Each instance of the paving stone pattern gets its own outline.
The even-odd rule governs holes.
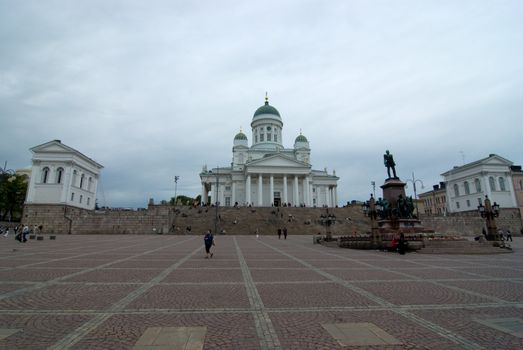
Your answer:
[[[204,259],[203,236],[121,235],[58,235],[57,240],[29,241],[23,245],[13,239],[0,239],[0,349],[132,349],[153,330],[163,329],[170,333],[161,339],[176,339],[177,329],[204,329],[203,349],[489,349],[523,349],[522,325],[523,315],[523,238],[514,238],[514,254],[473,256],[461,255],[398,254],[383,252],[329,248],[313,244],[310,236],[289,236],[287,240],[278,240],[276,236],[217,236],[214,258]],[[384,342],[367,341],[365,333],[380,335]],[[359,337],[342,334],[345,328],[357,333],[358,327],[363,327]],[[337,340],[331,332],[341,334]]]

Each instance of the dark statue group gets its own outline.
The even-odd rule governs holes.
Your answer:
[[[414,202],[412,197],[404,197],[400,194],[399,196],[396,207],[392,207],[387,199],[379,198],[376,203],[381,210],[377,210],[377,214],[379,218],[383,220],[388,219],[394,218],[403,219],[410,219],[414,218]]]

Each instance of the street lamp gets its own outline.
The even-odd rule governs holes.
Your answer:
[[[483,206],[481,203],[478,206],[478,211],[481,217],[485,218],[487,227],[487,240],[491,240],[498,241],[500,240],[497,229],[495,218],[499,216],[499,205],[495,202],[491,206],[491,202],[486,194]]]
[[[180,177],[181,176],[174,176],[175,188],[175,192],[174,203],[175,207],[177,203],[177,183]]]
[[[411,182],[413,186],[414,198],[416,209],[416,217],[419,218],[419,213],[417,199],[417,191],[416,184],[418,181],[421,185],[421,188],[424,189],[424,185],[422,180],[420,179],[416,179],[414,175],[414,172],[412,172],[412,179],[408,179],[407,178],[406,183]]]

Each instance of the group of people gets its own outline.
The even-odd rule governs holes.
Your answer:
[[[284,239],[287,239],[288,232],[286,227],[283,227],[283,230],[282,228],[278,228],[277,231],[278,237],[280,240],[283,233]]]
[[[43,230],[43,226],[42,225],[38,226],[36,224],[31,232],[31,230],[28,225],[18,225],[13,228],[14,237],[17,240],[24,243],[27,242],[27,236],[32,232],[33,234],[37,234]],[[0,234],[4,234],[3,235],[4,238],[8,238],[11,232],[11,228],[7,226],[6,227],[0,228]]]
[[[403,255],[406,253],[408,246],[408,242],[407,242],[403,233],[401,233],[398,237],[394,237],[391,243],[391,248],[393,251],[397,251],[399,254]]]

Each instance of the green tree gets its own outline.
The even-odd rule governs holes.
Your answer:
[[[27,176],[14,175],[7,172],[0,173],[0,217],[2,221],[9,220],[20,220],[23,212],[23,205],[25,200],[27,189]]]
[[[177,201],[177,205],[192,205],[194,201],[194,198],[182,195],[178,195],[176,201]],[[175,199],[176,198],[172,197],[169,202],[172,205],[174,205],[175,201]]]

